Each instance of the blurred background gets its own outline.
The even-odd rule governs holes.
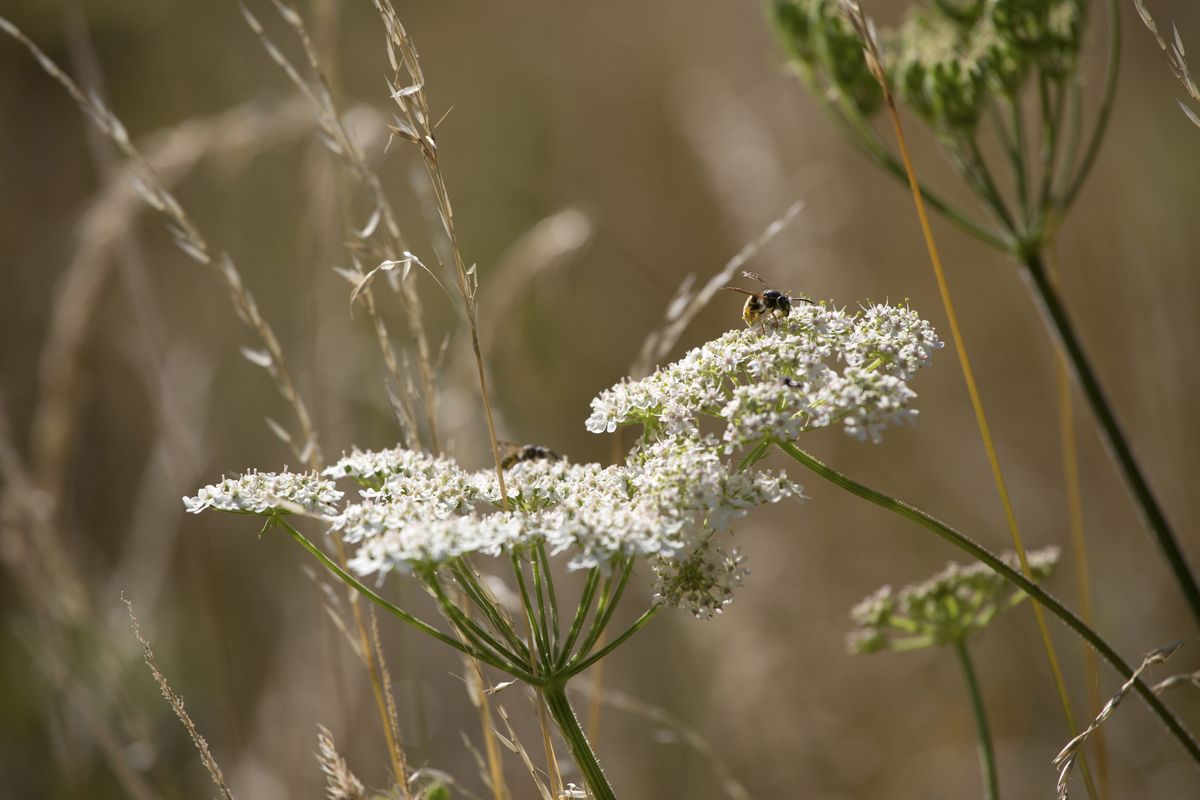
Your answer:
[[[120,597],[127,598],[238,797],[323,797],[315,726],[329,726],[354,771],[371,786],[388,784],[387,758],[366,675],[322,609],[329,598],[306,553],[248,520],[221,515],[186,516],[178,498],[226,474],[299,465],[264,420],[294,421],[267,374],[238,353],[256,345],[211,272],[188,259],[130,191],[114,155],[21,46],[0,38],[0,354],[4,480],[0,538],[0,794],[11,798],[124,797],[198,797],[214,793],[196,753],[143,664]],[[802,212],[747,265],[779,286],[845,305],[905,298],[949,337],[907,189],[863,159],[789,73],[756,2],[474,3],[396,3],[421,53],[462,250],[479,272],[481,333],[503,439],[541,444],[580,461],[612,459],[614,441],[584,430],[590,398],[622,377],[686,275],[705,280],[798,201]],[[957,553],[917,528],[791,468],[812,499],[755,514],[735,533],[753,571],[732,608],[711,623],[666,613],[605,663],[604,687],[634,698],[638,712],[606,708],[595,747],[622,797],[728,797],[718,776],[733,776],[751,797],[964,798],[979,792],[973,723],[954,656],[940,651],[849,657],[844,645],[848,608],[879,586],[923,580]],[[231,4],[175,0],[4,0],[2,12],[112,106],[216,249],[229,252],[276,332],[329,459],[352,447],[385,448],[397,440],[380,352],[364,313],[350,314],[345,239],[372,211],[320,142],[312,116]],[[1200,565],[1200,511],[1189,503],[1200,464],[1198,349],[1200,134],[1174,102],[1184,93],[1128,2],[1117,109],[1099,161],[1059,239],[1064,296],[1137,452],[1195,565]],[[1014,265],[938,219],[934,222],[1027,544],[1068,546],[1053,350]],[[832,430],[806,436],[805,447],[848,474],[927,510],[998,550],[1009,540],[956,362],[948,349],[916,380],[921,420],[872,447]],[[1084,495],[1098,628],[1128,659],[1195,632],[1169,574],[1077,400]],[[389,104],[381,23],[368,1],[317,0],[300,4],[332,83],[421,258],[434,263],[427,184],[415,149],[400,142],[383,154]],[[1028,606],[999,619],[974,645],[1008,797],[1052,797],[1051,758],[1068,739]],[[463,664],[447,649],[382,621],[409,760],[452,773],[466,791],[485,794],[466,736],[479,746],[479,721],[462,685]],[[447,451],[472,468],[489,462],[466,330],[455,301],[414,273],[435,347],[445,338],[440,417]],[[1107,725],[1114,797],[1199,797],[1195,768],[1139,703],[1127,702]],[[699,314],[669,357],[741,324],[739,298],[720,295]],[[965,204],[970,202],[929,138],[915,133],[918,170]],[[1200,7],[1183,0],[1160,0],[1150,10],[1200,48]],[[1094,7],[1088,38],[1089,112],[1103,83],[1103,12]],[[1080,645],[1053,625],[1081,717],[1088,715]],[[531,752],[541,753],[528,701],[514,688],[498,695]],[[398,295],[381,288],[375,297],[399,348],[409,348]],[[268,2],[249,4],[291,58],[303,58]],[[1200,700],[1185,687],[1168,698],[1185,720],[1200,728]],[[1200,668],[1200,648],[1184,648],[1158,676]],[[535,796],[519,759],[505,762],[516,797]],[[1070,556],[1048,587],[1075,604]],[[432,616],[416,589],[395,580],[386,591]],[[709,753],[687,744],[689,730],[709,741]],[[1105,697],[1119,683],[1103,672]]]

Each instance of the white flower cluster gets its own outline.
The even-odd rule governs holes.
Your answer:
[[[594,398],[587,426],[591,432],[610,432],[624,424],[640,424],[657,434],[694,437],[700,435],[702,419],[715,416],[725,421],[724,442],[733,448],[754,445],[768,437],[791,442],[808,430],[840,423],[855,437],[878,442],[885,426],[912,420],[918,412],[909,405],[916,395],[906,383],[916,371],[927,365],[933,352],[943,346],[930,325],[909,308],[876,304],[854,314],[825,305],[796,305],[789,317],[769,327],[734,330],[689,352],[682,358],[640,381],[619,383]]]
[[[494,471],[465,472],[452,460],[400,449],[351,453],[322,474],[252,473],[203,488],[196,497],[183,499],[190,512],[212,509],[253,514],[304,513],[323,518],[331,529],[359,548],[348,564],[360,575],[429,571],[456,557],[473,554],[500,556],[543,543],[551,554],[569,553],[569,569],[607,568],[619,557],[646,558],[659,577],[659,597],[708,617],[724,608],[743,573],[740,554],[727,555],[709,542],[711,537],[756,506],[802,496],[802,489],[781,474],[732,470],[721,456],[718,441],[695,438],[665,438],[634,450],[623,465],[606,467],[548,459],[520,462],[506,472],[507,509],[503,509]],[[343,496],[330,479],[345,476],[360,483],[357,500],[337,507]]]
[[[343,493],[336,489],[332,481],[323,479],[316,473],[265,473],[253,471],[234,479],[225,478],[218,483],[202,487],[196,496],[183,498],[186,510],[197,514],[206,509],[248,514],[299,513],[315,516],[331,516],[337,513],[336,503],[343,497]]]
[[[690,557],[712,535],[755,506],[801,495],[801,489],[779,474],[732,471],[719,457],[712,441],[665,439],[631,454],[626,464],[608,467],[551,460],[522,461],[506,474],[509,510],[502,510],[495,472],[466,473],[449,463],[438,482],[439,492],[412,493],[405,479],[388,478],[379,489],[363,489],[361,502],[348,505],[333,523],[348,542],[360,545],[350,564],[360,574],[429,569],[458,556],[474,553],[497,556],[540,542],[553,554],[570,552],[569,569],[603,567],[619,556],[671,559]]]

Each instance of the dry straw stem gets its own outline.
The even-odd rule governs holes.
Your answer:
[[[239,317],[256,334],[263,349],[256,351],[243,350],[247,359],[270,372],[276,386],[295,414],[303,440],[299,445],[286,438],[298,460],[315,468],[322,462],[315,430],[306,405],[297,392],[286,366],[281,348],[273,331],[260,313],[253,295],[244,285],[241,275],[228,254],[214,251],[150,163],[133,144],[121,122],[94,93],[86,93],[22,32],[4,17],[0,17],[0,29],[24,45],[48,74],[60,83],[99,129],[128,160],[128,167],[135,185],[145,202],[167,218],[169,231],[178,247],[197,262],[212,269],[226,289]]]
[[[281,347],[270,326],[260,314],[254,297],[244,285],[241,275],[227,253],[215,253],[151,164],[132,143],[123,125],[95,94],[87,94],[12,23],[0,16],[0,29],[22,43],[31,53],[47,73],[61,84],[102,132],[128,160],[128,167],[135,186],[145,202],[168,218],[169,230],[179,248],[198,262],[213,269],[225,287],[239,317],[258,337],[263,349],[258,351],[242,350],[247,359],[270,372],[277,388],[295,413],[304,440],[298,447],[286,430],[268,421],[279,437],[291,446],[297,458],[314,469],[319,469],[322,459],[316,432],[305,404],[297,391],[286,366]],[[356,599],[351,600],[360,641],[360,652],[365,653],[373,686],[378,688],[379,676],[368,634]],[[402,760],[395,748],[391,748],[394,770],[399,774],[403,773]],[[334,537],[338,560],[344,564],[346,558],[344,544]],[[379,702],[379,710],[384,726],[388,726],[386,706]]]
[[[725,285],[734,280],[746,263],[794,221],[804,206],[803,201],[797,201],[766,227],[758,237],[749,242],[697,291],[692,291],[696,276],[688,274],[667,306],[661,326],[650,332],[642,344],[630,370],[630,377],[635,380],[647,376],[676,344],[686,328],[695,317]]]
[[[205,767],[226,800],[233,800],[233,795],[226,783],[219,766],[212,755],[206,742],[187,713],[182,700],[172,689],[159,668],[149,642],[145,638],[133,611],[132,602],[122,596],[122,601],[127,607],[131,624],[136,638],[142,648],[145,660],[159,686],[162,693],[191,737]]]
[[[1200,102],[1200,88],[1192,77],[1185,58],[1186,54],[1182,39],[1176,26],[1172,23],[1172,42],[1168,43],[1161,35],[1155,22],[1145,5],[1144,0],[1134,0],[1137,11],[1144,24],[1148,28],[1167,57],[1169,65],[1173,73],[1194,101]],[[1177,101],[1182,111],[1195,126],[1200,127],[1200,116],[1195,109],[1182,101]]]
[[[463,660],[467,670],[467,687],[469,699],[476,708],[479,715],[486,755],[485,780],[492,792],[494,800],[509,800],[512,796],[507,784],[504,773],[498,738],[495,728],[490,697],[491,689],[485,688],[485,680],[478,660],[464,655]]]
[[[1064,353],[1059,349],[1056,361],[1058,408],[1064,476],[1067,496],[1068,518],[1081,619],[1090,627],[1095,627],[1080,475],[1070,367]],[[1100,714],[1101,696],[1098,654],[1084,642],[1082,646],[1089,710],[1092,718]],[[1105,799],[1110,795],[1108,756],[1104,732],[1099,729],[1093,738],[1100,796]],[[1057,286],[1058,276],[1057,241],[1052,235],[1046,245],[1050,278]]]
[[[512,727],[505,709],[501,705],[498,709],[498,713],[508,733],[507,738],[497,732],[495,737],[512,752],[517,753],[526,768],[537,789],[540,800],[555,800],[554,796],[546,785],[528,752],[521,743]]]
[[[1143,672],[1151,666],[1164,662],[1183,646],[1184,642],[1180,641],[1166,645],[1147,654],[1140,665],[1106,704],[1089,727],[1069,741],[1053,760],[1053,766],[1059,770],[1057,785],[1057,800],[1067,800],[1069,793],[1069,779],[1076,762],[1083,758],[1083,745],[1089,736],[1098,731],[1103,723],[1109,719],[1117,707],[1134,686]],[[1153,689],[1156,693],[1160,691],[1161,684]]]
[[[322,772],[326,777],[326,795],[329,800],[367,800],[368,796],[365,788],[361,781],[353,774],[345,760],[338,752],[331,732],[322,725],[318,725],[318,748],[316,756]],[[409,796],[406,791],[405,797]]]
[[[873,24],[866,16],[860,4],[854,0],[842,0],[842,5],[863,41],[864,53],[868,67],[880,84],[911,191],[960,364],[994,480],[1003,507],[1022,572],[1027,579],[1033,580],[1026,552],[1006,483],[1004,478],[954,307],[948,284],[929,221],[921,191],[906,143],[903,129],[887,77],[883,68]],[[1069,732],[1074,736],[1078,730],[1064,676],[1049,631],[1041,605],[1034,600],[1033,608]],[[1085,758],[1083,765],[1083,773],[1090,797],[1095,797],[1096,793]]]
[[[400,394],[402,436],[408,446],[417,446],[419,441],[414,408],[425,408],[430,449],[440,452],[437,416],[437,397],[433,379],[434,371],[419,298],[414,283],[406,279],[413,263],[423,267],[412,255],[378,175],[371,167],[363,150],[350,134],[333,98],[333,91],[318,59],[315,47],[301,16],[292,5],[273,0],[273,4],[283,20],[292,28],[304,52],[312,80],[307,80],[267,35],[260,21],[243,4],[241,13],[266,52],[309,103],[320,130],[322,143],[348,170],[353,179],[367,192],[374,209],[365,226],[352,232],[351,249],[377,259],[380,265],[404,265],[405,274],[399,281],[399,292],[411,336],[416,345],[420,392],[415,391],[406,368],[402,369],[382,318],[378,313],[369,283],[376,270],[365,275],[357,268],[349,273],[357,285],[351,296],[351,303],[361,296],[376,335],[386,367]]]
[[[477,298],[478,280],[475,264],[469,268],[465,265],[457,239],[453,213],[440,162],[438,149],[434,136],[435,123],[431,116],[425,89],[425,79],[414,44],[402,24],[390,0],[373,0],[384,25],[388,58],[394,73],[389,86],[392,98],[400,111],[392,128],[393,135],[417,145],[433,189],[438,210],[454,262],[457,285],[467,318],[478,375],[482,401],[498,480],[502,509],[508,510],[508,498],[478,334],[477,315]]]
[[[371,632],[371,640],[374,647],[374,660],[366,659],[366,665],[372,673],[372,685],[377,705],[385,708],[384,723],[384,730],[386,742],[395,773],[394,777],[401,800],[413,800],[409,790],[409,772],[400,735],[397,710],[390,675],[383,652],[377,617],[373,607],[370,612]],[[373,673],[378,669],[378,677]]]

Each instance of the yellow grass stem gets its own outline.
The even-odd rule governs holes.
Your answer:
[[[1070,370],[1064,354],[1057,350],[1056,371],[1061,445],[1069,524],[1080,615],[1088,626],[1095,627],[1085,528]],[[1102,702],[1097,653],[1086,645],[1082,649],[1090,715],[1094,720],[1100,713]],[[1092,737],[1095,747],[1097,780],[1101,800],[1108,800],[1110,793],[1108,757],[1103,728],[1095,730]],[[1047,241],[1045,249],[1051,281],[1058,285],[1059,273],[1056,240],[1052,235]]]
[[[864,55],[873,74],[879,81],[896,138],[899,152],[912,194],[920,225],[950,328],[952,337],[997,490],[1002,504],[1022,573],[1027,579],[1032,580],[1032,574],[1015,514],[962,335],[943,267],[929,221],[920,186],[914,170],[896,105],[863,12],[859,7],[853,14],[857,17],[854,21],[863,39]],[[1035,600],[1032,605],[1069,731],[1073,738],[1079,733],[1060,663],[1050,636],[1043,609]],[[1095,798],[1096,792],[1086,761],[1081,759],[1081,768],[1090,798]]]

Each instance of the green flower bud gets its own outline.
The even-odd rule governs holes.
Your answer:
[[[1007,39],[1037,62],[1051,77],[1061,78],[1075,69],[1081,42],[1086,0],[991,0],[992,7],[990,16],[1000,36]]]
[[[863,42],[849,21],[839,10],[839,0],[772,0],[771,11],[777,32],[785,47],[812,77],[840,91],[864,115],[870,115],[882,105],[883,96],[877,80],[870,72],[863,54]]]

